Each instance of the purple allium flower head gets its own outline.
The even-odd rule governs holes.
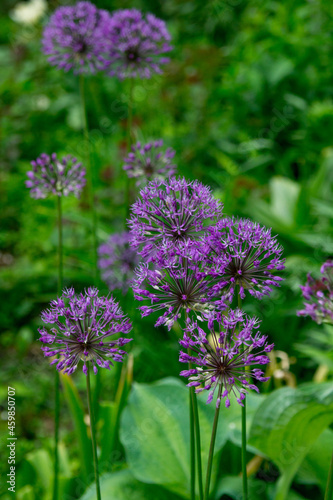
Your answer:
[[[101,270],[103,279],[107,284],[110,290],[120,289],[124,293],[126,293],[131,281],[134,277],[134,269],[140,264],[140,258],[136,251],[133,250],[129,244],[130,236],[128,232],[125,232],[111,235],[106,243],[101,244],[98,250],[99,256],[99,267]]]
[[[110,41],[104,35],[106,27],[110,22],[111,15],[106,11],[97,9],[92,3],[86,1],[82,1],[73,6],[63,6],[58,8],[51,17],[49,22],[44,30],[42,42],[44,54],[49,55],[48,61],[53,65],[66,71],[73,69],[75,74],[82,73],[94,73],[99,70],[104,69],[109,62]]]
[[[229,263],[226,267],[223,278],[226,291],[225,295],[231,302],[235,292],[235,288],[238,287],[241,298],[245,298],[245,290],[258,299],[270,294],[273,286],[280,286],[282,278],[271,273],[284,269],[284,259],[280,259],[284,248],[278,242],[275,236],[271,236],[271,230],[249,220],[225,217],[217,222],[216,226],[209,229],[209,233],[204,238],[211,251],[211,260],[228,259]]]
[[[99,367],[109,369],[113,361],[121,362],[126,352],[120,349],[124,345],[132,340],[127,338],[112,338],[121,333],[127,335],[132,327],[131,322],[124,315],[118,303],[111,297],[98,297],[98,288],[88,288],[84,293],[76,294],[73,288],[63,290],[63,295],[50,303],[50,308],[42,312],[41,317],[44,323],[54,325],[49,332],[45,327],[39,328],[40,341],[45,344],[42,348],[45,356],[52,357],[60,355],[60,359],[53,359],[51,365],[57,363],[56,369],[69,374],[73,373],[82,359],[83,365],[83,372],[87,375],[87,363],[91,362],[95,375]]]
[[[187,249],[187,258],[184,249],[180,249],[179,252],[175,251],[175,255],[159,259],[155,265],[144,263],[136,270],[136,278],[133,282],[133,289],[135,298],[140,301],[149,300],[151,304],[139,307],[143,317],[155,312],[162,312],[155,325],[156,326],[165,325],[170,330],[174,322],[178,320],[184,311],[187,316],[193,314],[200,320],[206,318],[208,313],[216,308],[222,310],[227,307],[220,297],[221,293],[220,284],[223,265],[220,269],[208,265],[204,258],[195,247]],[[193,259],[188,258],[192,253]]]
[[[222,315],[218,312],[212,313],[208,321],[209,336],[200,328],[196,322],[188,322],[183,338],[180,342],[181,346],[189,350],[190,354],[180,351],[180,361],[184,363],[192,363],[197,367],[184,370],[179,375],[189,378],[189,386],[196,387],[195,392],[209,391],[207,403],[211,402],[217,389],[217,407],[219,407],[221,399],[225,399],[225,406],[230,407],[230,395],[234,394],[239,404],[243,407],[243,401],[249,389],[259,392],[254,380],[263,382],[269,380],[259,368],[252,368],[245,371],[245,367],[252,367],[269,363],[269,357],[265,354],[272,350],[275,345],[267,343],[267,337],[261,335],[259,331],[259,321],[255,318],[249,318],[239,309],[229,310],[228,314]],[[215,328],[217,321],[218,329]]]
[[[304,309],[297,312],[297,316],[310,316],[312,320],[316,321],[319,325],[324,322],[333,324],[333,260],[327,260],[321,267],[320,271],[322,275],[321,279],[317,280],[312,278],[310,274],[307,275],[307,281],[305,285],[300,287],[305,300]]]
[[[167,247],[177,247],[181,243],[188,241],[199,241],[207,228],[211,224],[222,214],[222,204],[213,198],[210,188],[197,181],[188,182],[185,178],[170,177],[166,180],[151,180],[140,192],[139,198],[131,207],[132,215],[129,221],[132,238],[132,244],[147,261],[155,259],[156,252],[160,251],[163,240]]]
[[[31,189],[30,194],[34,199],[45,198],[50,194],[60,196],[66,196],[73,194],[77,197],[79,197],[83,188],[86,183],[86,170],[76,158],[70,155],[65,156],[60,160],[54,152],[51,156],[43,153],[36,160],[31,162],[33,170],[27,172],[28,179],[25,183],[27,187]]]
[[[175,174],[176,166],[172,161],[176,152],[170,148],[163,150],[163,141],[161,138],[160,140],[148,143],[142,146],[140,142],[132,146],[132,150],[125,159],[125,164],[123,168],[127,173],[128,177],[137,179],[136,185],[146,184],[150,180],[155,178],[162,180]]]
[[[155,73],[162,73],[161,67],[170,60],[162,55],[172,50],[170,43],[171,38],[166,26],[165,22],[157,18],[152,14],[148,14],[144,17],[140,11],[135,9],[125,9],[116,11],[112,16],[110,22],[107,26],[105,32],[105,36],[111,43],[111,50],[110,55],[111,65],[107,70],[110,76],[116,76],[120,79],[134,77],[145,78],[149,78]]]

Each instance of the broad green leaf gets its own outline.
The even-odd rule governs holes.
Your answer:
[[[29,453],[26,457],[26,459],[33,467],[35,469],[39,484],[40,484],[45,492],[52,491],[53,471],[53,466],[51,458],[49,453],[44,449],[39,449]]]
[[[250,433],[249,443],[255,447],[275,462],[282,473],[277,486],[276,500],[285,500],[293,478],[309,450],[318,437],[333,420],[333,387],[331,383],[317,384],[311,383],[295,388],[282,388],[269,395],[259,408],[254,417]]]
[[[101,496],[103,499],[116,500],[170,500],[170,492],[159,486],[146,484],[142,483],[135,479],[129,470],[123,470],[110,474],[106,474],[100,477]],[[92,484],[80,500],[95,500],[96,498],[95,484]],[[172,500],[181,500],[182,497],[172,494]]]
[[[84,413],[82,401],[76,388],[71,378],[67,375],[62,374],[60,375],[64,390],[64,395],[71,413],[78,441],[82,471],[83,475],[86,477],[93,473],[92,450],[91,443],[88,437],[87,430],[84,420]]]
[[[128,406],[124,410],[121,421],[120,437],[125,449],[128,463],[135,477],[142,482],[159,484],[178,494],[188,497],[190,483],[190,460],[189,407],[188,403],[189,391],[185,384],[176,379],[168,378],[150,385],[142,384],[134,384],[129,400]],[[240,408],[236,401],[232,401],[229,409],[221,407],[215,451],[216,456],[230,435],[238,435],[238,421],[241,415]],[[201,394],[198,401],[201,436],[201,443],[203,470],[206,470],[211,433],[215,410],[214,404],[206,404],[207,394]],[[215,481],[213,473],[212,486]]]
[[[234,476],[226,476],[218,483],[215,496],[216,500],[220,499],[222,495],[226,495],[230,496],[233,500],[243,500],[242,482],[242,478]],[[259,480],[255,480],[251,478],[248,481],[248,492],[249,500],[267,500],[267,483]]]
[[[323,492],[325,491],[329,468],[333,450],[333,431],[329,429],[325,429],[314,444],[302,463],[297,475],[297,479],[305,483],[316,484],[320,486]]]

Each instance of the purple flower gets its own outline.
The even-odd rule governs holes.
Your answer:
[[[131,322],[124,315],[117,302],[111,297],[98,297],[99,292],[97,288],[88,288],[84,293],[76,294],[73,288],[63,290],[63,295],[50,303],[50,308],[42,312],[41,317],[44,323],[54,325],[49,332],[45,327],[39,328],[40,341],[45,344],[42,348],[45,356],[51,357],[58,356],[52,360],[51,365],[57,364],[56,368],[60,371],[70,374],[75,371],[81,359],[83,363],[83,372],[87,375],[87,363],[91,362],[95,375],[99,367],[109,369],[113,362],[121,362],[126,352],[119,348],[132,340],[127,338],[112,338],[120,333],[127,335],[132,328]]]
[[[205,229],[222,214],[222,204],[213,198],[210,188],[197,181],[188,182],[185,178],[178,178],[172,177],[164,181],[160,180],[151,180],[140,192],[140,198],[131,206],[132,214],[129,224],[131,231],[133,247],[147,260],[153,260],[162,247],[163,241],[166,248],[173,248],[186,241],[195,241],[199,243]]]
[[[73,194],[79,198],[82,190],[86,183],[85,175],[86,171],[82,165],[75,157],[68,155],[59,160],[55,152],[50,156],[44,153],[36,160],[31,162],[33,170],[27,172],[28,179],[25,183],[27,187],[31,189],[30,194],[34,199],[45,198],[50,194],[60,196],[66,196]]]
[[[245,290],[258,299],[270,294],[273,286],[280,286],[281,277],[274,275],[273,272],[284,270],[284,259],[280,259],[284,248],[278,242],[275,236],[271,236],[271,230],[249,220],[226,217],[218,221],[215,227],[210,228],[204,239],[211,250],[211,259],[217,262],[221,259],[229,261],[223,277],[225,289],[225,296],[231,302],[237,287],[241,298],[245,298]]]
[[[131,148],[132,150],[125,159],[125,164],[123,168],[127,173],[128,177],[137,179],[136,185],[145,184],[150,180],[154,178],[162,180],[175,174],[176,169],[176,165],[173,164],[172,160],[175,154],[174,150],[170,148],[163,150],[163,140],[161,139],[157,141],[151,142],[143,145],[139,142]]]
[[[99,70],[104,69],[109,62],[108,54],[110,50],[110,43],[104,35],[106,28],[110,22],[110,14],[104,10],[99,10],[91,2],[82,1],[73,6],[67,6],[59,7],[51,17],[49,22],[44,30],[42,42],[44,54],[51,56],[48,59],[50,64],[66,71],[73,69],[75,74],[82,73],[94,73]]]
[[[310,316],[312,320],[316,321],[319,325],[323,322],[333,324],[333,260],[327,260],[321,267],[320,271],[322,275],[321,279],[317,280],[312,278],[310,274],[307,275],[307,281],[305,285],[300,287],[305,300],[304,309],[297,312],[297,316]]]
[[[135,9],[125,9],[116,11],[112,16],[110,22],[107,26],[105,32],[105,36],[111,43],[111,51],[109,56],[111,61],[111,66],[107,70],[110,76],[116,76],[120,79],[134,77],[149,78],[155,73],[162,73],[161,66],[169,62],[169,58],[164,57],[163,54],[173,50],[169,43],[171,38],[166,26],[165,22],[157,18],[152,14],[148,14],[144,17],[140,11]]]
[[[166,325],[170,331],[174,322],[178,320],[183,312],[188,316],[192,312],[200,321],[207,317],[208,313],[216,308],[220,310],[225,309],[226,305],[220,297],[221,293],[220,286],[222,266],[220,270],[208,265],[203,256],[196,253],[196,248],[188,249],[188,255],[193,254],[193,259],[187,258],[184,249],[165,259],[161,258],[152,268],[152,264],[142,264],[136,271],[136,278],[133,282],[133,289],[135,298],[140,301],[149,300],[150,304],[139,307],[143,317],[159,311],[161,315],[154,326]]]
[[[242,406],[249,389],[260,391],[253,382],[255,380],[263,382],[269,380],[259,368],[246,369],[246,368],[269,363],[268,353],[273,349],[274,345],[267,343],[267,336],[262,336],[258,330],[260,322],[255,318],[248,318],[241,309],[231,310],[225,316],[215,312],[208,320],[209,337],[195,322],[188,322],[185,330],[184,337],[180,342],[181,346],[189,350],[191,354],[180,351],[180,362],[195,364],[195,368],[186,369],[179,374],[189,379],[188,387],[195,386],[195,393],[209,390],[207,404],[213,400],[214,393],[217,389],[217,402],[215,406],[219,407],[221,399],[225,399],[225,406],[230,407],[230,395],[235,394],[238,403]]]
[[[102,278],[107,284],[110,290],[119,289],[126,293],[130,284],[130,283],[134,276],[134,270],[139,264],[140,258],[136,252],[129,246],[130,236],[128,232],[118,233],[110,236],[107,242],[100,245],[98,252],[100,257],[99,260],[99,267],[102,272]]]

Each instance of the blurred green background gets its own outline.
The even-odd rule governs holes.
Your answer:
[[[277,347],[270,367],[271,381],[261,388],[262,396],[249,398],[249,461],[251,499],[322,499],[333,442],[333,398],[331,384],[333,369],[333,330],[329,325],[318,326],[309,319],[296,318],[296,311],[303,305],[299,285],[304,283],[308,271],[318,274],[321,263],[333,254],[332,196],[333,176],[333,23],[333,6],[325,1],[182,0],[96,1],[96,6],[111,10],[133,6],[166,20],[174,48],[163,76],[134,83],[134,135],[142,141],[161,138],[175,150],[179,174],[209,184],[224,204],[226,214],[247,217],[273,228],[285,250],[286,263],[285,282],[269,299],[245,302],[245,310],[262,318],[262,331],[268,334]],[[1,105],[0,231],[0,262],[1,456],[1,499],[13,498],[6,488],[7,386],[16,387],[17,423],[17,496],[18,500],[51,499],[52,488],[53,372],[36,341],[40,312],[57,292],[57,241],[55,199],[32,200],[24,184],[30,161],[43,152],[75,155],[85,159],[78,79],[51,67],[41,52],[41,32],[51,12],[64,2],[50,1],[46,14],[30,24],[12,20],[16,1],[1,1],[0,93]],[[120,374],[120,368],[102,374],[97,393],[101,404],[98,414],[98,441],[106,446],[101,448],[104,498],[146,500],[188,498],[187,431],[186,390],[176,379],[179,373],[177,333],[153,327],[155,318],[141,319],[130,291],[126,297],[114,293],[134,323],[131,357]],[[100,242],[125,227],[123,156],[126,152],[128,84],[100,74],[86,78],[88,116],[97,194]],[[64,378],[61,417],[61,499],[81,498],[91,480],[87,429],[79,420],[87,413],[84,376],[79,372],[70,379]],[[79,201],[67,198],[64,205],[65,281],[80,290],[93,282],[89,203],[84,195]],[[230,411],[222,411],[217,448],[212,499],[240,499],[240,460],[239,411],[235,404]],[[207,448],[213,409],[206,407],[203,400],[200,410],[207,425],[203,439]],[[94,499],[93,491],[83,498]],[[133,378],[136,382],[128,400]]]

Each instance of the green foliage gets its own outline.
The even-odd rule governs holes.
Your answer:
[[[296,389],[283,388],[268,396],[259,408],[253,420],[249,442],[265,455],[274,461],[282,473],[277,485],[276,500],[287,500],[288,491],[294,476],[312,446],[320,435],[333,421],[333,389],[330,383],[317,385],[312,383],[301,386]]]

